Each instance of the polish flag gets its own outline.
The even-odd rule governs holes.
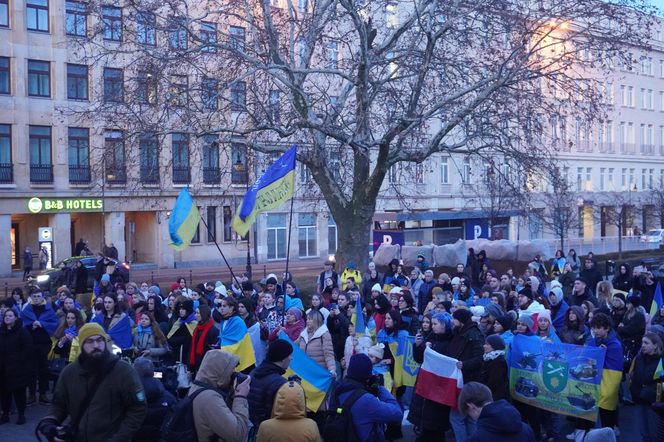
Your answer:
[[[427,347],[425,350],[423,363],[420,368],[416,385],[416,393],[426,399],[455,408],[457,407],[457,401],[463,385],[463,380],[462,371],[456,367],[457,360],[439,353]]]

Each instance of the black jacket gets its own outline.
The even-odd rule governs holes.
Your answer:
[[[645,321],[645,316],[638,310],[629,318],[625,315],[622,321],[623,326],[618,326],[616,329],[623,347],[624,352],[627,362],[632,360],[639,350],[642,338],[645,333],[646,322]]]
[[[527,424],[523,422],[519,413],[511,404],[504,400],[498,400],[483,407],[477,423],[476,430],[467,440],[467,442],[535,442],[535,437],[533,431]]]
[[[262,422],[271,418],[272,408],[276,394],[279,389],[287,380],[283,376],[285,370],[270,361],[265,360],[251,372],[251,382],[250,391],[247,399],[249,408],[250,420],[256,427]]]
[[[29,332],[22,326],[21,321],[17,319],[17,321],[12,329],[8,329],[3,324],[0,328],[0,386],[3,386],[2,390],[13,390],[27,386],[31,379],[31,370],[25,369],[32,366],[32,338]]]
[[[161,427],[165,418],[171,411],[172,406],[176,403],[175,397],[163,387],[162,382],[152,377],[142,377],[141,381],[143,385],[147,404],[147,413],[140,429],[134,435],[132,440],[135,442],[159,442]]]
[[[419,315],[416,309],[414,308],[409,308],[401,312],[401,318],[404,323],[409,335],[412,336],[416,335],[420,327]]]
[[[349,331],[348,331],[350,320],[348,316],[344,310],[340,310],[340,315],[335,315],[329,314],[326,325],[332,338],[334,352],[336,361],[340,361],[344,356],[345,343],[346,339],[349,335]]]
[[[508,400],[510,397],[509,388],[508,367],[504,356],[500,356],[492,360],[486,361],[483,360],[481,370],[481,378],[480,382],[484,384],[491,389],[494,401],[502,399]]]
[[[630,388],[632,398],[635,403],[648,404],[654,403],[656,399],[656,382],[653,378],[661,357],[658,355],[646,355],[640,352],[635,359]]]
[[[584,269],[580,271],[579,276],[585,280],[587,284],[587,286],[593,294],[596,291],[597,284],[603,280],[603,278],[601,274],[595,265],[590,269]]]
[[[481,372],[481,367],[483,359],[483,349],[484,337],[477,325],[471,319],[467,323],[462,325],[459,329],[454,331],[452,339],[449,345],[447,355],[456,359],[463,363],[462,371],[465,384],[472,381],[479,381]]]

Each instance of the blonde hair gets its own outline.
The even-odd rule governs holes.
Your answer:
[[[323,316],[321,312],[319,310],[312,308],[307,314],[307,319],[311,319],[314,330],[316,330],[322,326],[323,324]]]
[[[613,289],[611,281],[601,281],[597,283],[596,290],[596,294],[598,301],[608,304],[610,304],[612,300],[613,296]]]

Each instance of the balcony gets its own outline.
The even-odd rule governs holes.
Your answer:
[[[69,182],[73,184],[85,184],[90,183],[91,179],[90,167],[86,165],[84,166],[79,166],[69,165]]]
[[[159,169],[155,166],[153,167],[140,167],[140,179],[141,183],[146,184],[159,184]]]
[[[204,184],[219,184],[221,177],[220,169],[217,167],[203,167],[203,178]]]
[[[627,143],[621,142],[619,148],[620,146],[620,153],[623,154],[632,154],[636,153],[636,147],[634,143]]]
[[[245,170],[232,170],[231,175],[231,184],[247,184],[248,182],[248,172]]]
[[[30,164],[30,179],[31,183],[47,184],[53,183],[53,166],[50,164],[45,165],[39,164],[40,165]]]
[[[599,152],[602,153],[615,153],[616,149],[616,147],[615,143],[609,142],[602,142],[604,143],[599,143]]]
[[[174,184],[189,184],[191,180],[190,176],[190,168],[187,166],[182,167],[180,166],[173,166],[172,173],[172,179]]]
[[[13,165],[10,163],[0,163],[0,183],[12,183],[13,181]]]
[[[644,155],[653,155],[654,153],[654,145],[650,144],[641,144],[640,149],[640,153]]]

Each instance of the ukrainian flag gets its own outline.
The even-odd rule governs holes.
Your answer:
[[[240,236],[245,236],[259,213],[279,207],[293,195],[295,180],[296,146],[294,145],[266,170],[264,174],[254,183],[244,196],[240,209],[236,214],[233,221],[233,228]]]
[[[219,345],[221,349],[236,355],[240,358],[240,362],[235,371],[242,371],[256,363],[256,360],[252,341],[244,320],[238,316],[232,316],[228,319],[223,321],[220,325]]]
[[[617,409],[619,396],[619,390],[623,372],[623,349],[614,332],[611,332],[608,339],[605,343],[606,347],[606,352],[600,385],[600,394],[598,403],[599,407],[608,410],[613,410]]]
[[[662,358],[660,358],[660,360],[656,369],[653,376],[653,380],[658,380],[663,377],[664,377],[664,362]]]
[[[419,365],[413,358],[413,348],[415,336],[399,336],[397,341],[389,344],[391,352],[394,357],[394,377],[393,382],[395,387],[406,386],[415,386]]]
[[[187,248],[190,244],[192,239],[198,228],[200,220],[200,214],[187,188],[183,188],[176,200],[175,205],[171,213],[169,221],[169,232],[171,241],[170,246],[177,251],[181,251]]]
[[[332,384],[332,376],[328,371],[320,366],[288,338],[285,332],[281,331],[279,334],[279,338],[290,342],[293,348],[292,360],[289,367],[284,375],[286,377],[293,375],[298,375],[301,379],[301,385],[305,391],[306,403],[307,408],[313,412],[318,411],[326,396]]]
[[[663,299],[661,286],[660,282],[658,282],[655,290],[652,303],[650,309],[650,315],[653,316],[659,311],[664,303]]]
[[[351,318],[351,322],[355,325],[355,331],[357,336],[364,336],[367,334],[366,329],[366,325],[362,310],[362,303],[359,298],[356,302],[355,308]]]

